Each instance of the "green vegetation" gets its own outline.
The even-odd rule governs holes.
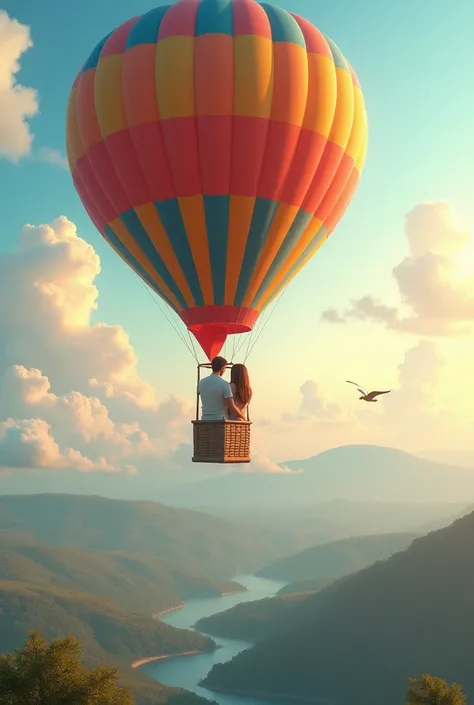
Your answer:
[[[92,496],[41,494],[43,495],[0,496],[0,529],[27,533],[48,545],[157,556],[170,561],[176,566],[185,566],[188,571],[206,572],[221,578],[233,575],[238,563],[243,572],[252,571],[281,554],[274,546],[275,539],[231,523],[224,519],[191,510],[178,509],[151,502],[115,500]]]
[[[410,678],[410,686],[406,698],[406,705],[466,705],[466,698],[461,686],[455,683],[450,684],[442,678],[434,677],[429,674],[424,674],[419,678]]]
[[[165,654],[172,654],[195,650],[211,650],[215,647],[212,641],[193,631],[177,629],[159,621],[136,614],[122,611],[113,603],[85,592],[62,590],[58,588],[39,586],[11,581],[0,582],[0,610],[2,625],[0,632],[0,652],[9,652],[24,641],[26,635],[33,625],[43,633],[47,639],[73,635],[81,641],[88,659],[118,659],[128,663],[134,660]]]
[[[122,680],[116,667],[100,665],[88,668],[81,661],[82,649],[79,641],[71,636],[55,639],[48,645],[38,631],[31,631],[23,647],[15,649],[15,653],[0,656],[0,705],[104,705],[157,705],[161,704],[178,705],[202,705],[210,702],[192,694],[176,689],[166,689],[155,683],[141,684],[134,696],[134,680],[131,688]]]
[[[94,497],[41,495],[16,497],[0,497],[0,651],[11,651],[22,643],[30,629],[39,629],[49,640],[71,635],[79,639],[84,649],[84,662],[91,667],[97,660],[110,664],[118,663],[139,705],[170,703],[174,705],[191,705],[204,702],[197,696],[163,686],[131,667],[131,662],[145,658],[191,651],[212,650],[215,646],[212,641],[192,631],[179,630],[151,619],[152,614],[171,608],[192,597],[210,596],[243,589],[239,584],[225,579],[239,561],[257,564],[268,552],[227,522],[195,512],[176,510],[146,502],[120,502]]]
[[[363,694],[364,705],[379,705],[382,692],[384,705],[395,705],[403,700],[403,683],[407,673],[437,672],[451,680],[463,683],[467,698],[474,697],[474,672],[471,654],[474,629],[474,565],[470,559],[474,537],[474,513],[455,522],[449,527],[415,540],[408,549],[349,576],[336,581],[316,593],[310,594],[294,608],[290,626],[241,653],[228,663],[215,665],[204,682],[204,686],[217,690],[319,698],[326,698],[344,705],[354,702],[354,693]]]
[[[385,559],[397,552],[406,549],[419,534],[409,533],[397,533],[354,537],[316,546],[277,561],[258,572],[261,577],[291,582],[298,581],[311,581],[312,589],[319,589],[333,580],[357,571],[370,565],[379,560]],[[286,587],[292,592],[297,591]]]
[[[217,580],[210,576],[201,568],[187,565],[158,557],[118,552],[110,552],[48,546],[23,535],[8,531],[0,531],[0,580],[18,581],[39,586],[59,587],[68,590],[82,590],[112,600],[125,610],[150,615],[180,604],[188,598],[214,596],[227,592],[243,590],[242,586],[232,581]]]
[[[72,637],[55,640],[48,646],[38,632],[31,632],[23,649],[17,649],[15,655],[0,656],[0,701],[6,705],[22,705],[26,702],[39,705],[48,705],[52,703],[75,703],[79,705],[133,705],[134,701],[131,691],[116,684],[119,677],[117,668],[105,666],[98,666],[88,671],[80,661],[81,649],[79,642]]]
[[[302,603],[307,598],[307,594],[290,594],[283,596],[273,597],[251,602],[241,603],[223,612],[200,619],[196,625],[197,629],[212,636],[237,639],[250,642],[256,642],[285,630],[292,625],[295,613],[301,609]]]
[[[97,664],[89,668],[82,662],[82,648],[80,642],[72,636],[54,639],[48,644],[39,631],[30,631],[23,647],[15,649],[14,653],[0,655],[0,705],[134,705],[140,703],[147,705],[201,705],[214,703],[178,689],[164,689],[158,684],[150,684],[147,697],[141,692],[134,696],[133,689],[122,678],[117,667]],[[455,683],[450,684],[443,679],[424,674],[419,678],[409,680],[410,686],[405,699],[406,705],[466,705],[466,698],[461,687]]]
[[[0,583],[0,611],[2,627],[0,631],[0,653],[10,652],[22,643],[31,629],[38,629],[48,640],[72,635],[80,641],[84,650],[84,663],[90,667],[98,661],[109,664],[119,664],[140,705],[151,705],[168,702],[169,689],[147,678],[139,672],[131,669],[131,662],[153,656],[176,654],[188,651],[211,651],[216,647],[211,640],[192,631],[177,629],[165,624],[137,614],[124,612],[111,602],[84,592],[67,591],[52,587],[36,586],[12,581]],[[194,702],[183,700],[183,705]]]
[[[85,652],[85,662],[91,665],[97,660],[107,663],[118,663],[139,704],[172,703],[176,705],[191,705],[204,702],[197,696],[163,686],[148,678],[142,672],[131,670],[131,661],[143,658],[194,650],[208,650],[214,648],[211,641],[192,631],[179,630],[151,619],[152,614],[180,604],[183,600],[193,597],[210,596],[244,588],[232,581],[213,579],[194,561],[190,567],[181,562],[153,556],[112,551],[99,551],[45,545],[26,533],[4,530],[0,534],[0,651],[10,651],[22,643],[30,628],[40,629],[48,639],[73,635],[81,640]]]

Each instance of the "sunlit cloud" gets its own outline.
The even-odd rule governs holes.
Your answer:
[[[306,380],[301,386],[299,390],[301,396],[299,408],[296,413],[287,412],[283,414],[283,420],[292,422],[307,419],[337,423],[344,423],[354,420],[351,414],[344,410],[341,405],[328,399],[316,382],[312,380]]]
[[[30,27],[21,23],[7,14],[4,10],[0,10],[0,158],[5,158],[17,165],[22,158],[29,156],[37,161],[53,165],[62,169],[68,169],[68,163],[65,155],[58,150],[46,146],[40,147],[33,152],[34,135],[32,134],[30,120],[39,114],[39,95],[36,89],[22,85],[17,79],[21,66],[22,57],[33,47]]]
[[[38,113],[39,108],[37,91],[32,88],[26,87],[17,82],[16,75],[20,70],[20,60],[23,54],[33,46],[29,27],[10,17],[4,10],[0,10],[0,156],[16,163],[23,157],[29,154],[32,146],[33,136],[30,130],[29,120]]]
[[[17,250],[0,255],[0,421],[0,468],[67,468],[82,471],[133,472],[155,466],[156,462],[188,437],[192,404],[175,394],[160,400],[158,391],[139,374],[137,355],[125,330],[120,326],[111,326],[103,322],[91,324],[91,315],[98,307],[98,292],[94,281],[100,271],[100,260],[94,249],[78,235],[75,225],[63,216],[48,225],[25,226],[20,233]]]
[[[425,336],[460,336],[469,334],[473,331],[474,317],[474,257],[472,253],[472,243],[469,231],[459,225],[453,208],[450,204],[442,202],[427,202],[417,205],[405,218],[405,230],[410,252],[392,271],[400,296],[400,306],[388,306],[370,294],[352,302],[342,314],[332,308],[323,312],[323,319],[331,323],[364,322],[382,323],[389,329]]]

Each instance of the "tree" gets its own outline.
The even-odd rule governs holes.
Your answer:
[[[460,685],[455,683],[450,684],[444,679],[427,674],[423,674],[420,678],[410,678],[410,686],[406,698],[406,705],[466,705],[466,698]]]
[[[133,705],[134,699],[130,690],[117,685],[119,674],[117,668],[100,665],[89,671],[81,662],[82,649],[79,642],[72,636],[52,640],[49,646],[37,631],[31,631],[23,649],[16,649],[14,654],[0,656],[0,705]]]

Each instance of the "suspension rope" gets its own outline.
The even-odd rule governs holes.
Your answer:
[[[247,357],[250,346],[255,336],[257,331],[259,330],[262,325],[262,323],[265,318],[265,313],[260,316],[256,324],[250,333],[247,340],[245,338],[241,347],[242,348],[246,346],[246,352],[244,358],[244,362]]]
[[[232,355],[231,359],[233,362],[237,352],[236,348],[239,341],[238,335],[239,336],[242,334],[237,334],[237,330],[241,322],[241,317],[243,313],[243,307],[241,307],[239,311],[239,313],[236,324],[234,329],[233,338]]]
[[[265,329],[274,313],[277,306],[287,289],[288,283],[280,293],[276,300],[274,305],[265,322],[255,339],[251,347],[247,351],[246,355],[244,359],[244,365],[252,351]]]
[[[249,352],[250,347],[255,337],[262,327],[265,320],[266,316],[268,316],[268,310],[267,308],[259,318],[256,325],[252,330],[248,339],[244,338],[242,348],[247,344],[247,351],[244,359],[247,359]]]
[[[158,308],[171,327],[178,336],[193,357],[198,363],[198,359],[193,345],[191,348],[185,337],[179,329],[173,322],[172,318],[166,314],[159,301],[153,294],[149,287],[145,283],[140,277],[140,281],[152,300]]]
[[[246,340],[245,334],[241,333],[239,336],[239,338],[235,354],[237,356],[242,348],[245,344]]]
[[[247,347],[243,362],[245,364],[250,355],[269,322],[283,296],[287,289],[288,283],[280,293],[265,320],[265,315],[260,316],[256,325],[252,330],[247,341],[243,334],[233,334],[233,341],[231,362],[236,356],[247,342]],[[159,300],[140,277],[141,283],[165,319],[185,346],[198,365],[199,360],[194,343],[193,337],[188,329],[186,330],[189,340],[189,344],[184,335],[173,321],[172,317],[168,315],[161,305]],[[236,325],[236,330],[240,323],[240,319],[242,312],[241,310]],[[224,348],[224,355],[227,348],[227,339]]]
[[[187,331],[190,342],[194,358],[197,364],[199,364],[199,360],[196,351],[194,342],[194,338],[188,328]]]

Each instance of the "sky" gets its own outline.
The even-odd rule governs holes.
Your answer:
[[[254,393],[252,406],[254,463],[245,471],[282,472],[277,462],[311,456],[327,448],[352,443],[376,443],[474,464],[473,411],[471,400],[474,390],[474,261],[473,226],[474,98],[468,82],[474,71],[474,55],[470,49],[474,7],[469,0],[381,3],[370,0],[282,0],[279,5],[310,20],[336,41],[357,72],[365,98],[369,122],[368,155],[360,186],[348,211],[331,238],[291,284],[269,320],[248,361]],[[74,189],[65,157],[65,120],[69,89],[83,61],[100,39],[126,19],[155,7],[153,0],[59,1],[4,0],[0,14],[0,178],[2,193],[0,256],[0,471],[6,475],[51,470],[135,475],[155,469],[188,466],[196,364],[138,277],[119,259],[92,225]],[[393,392],[375,405],[363,405],[346,379]]]

